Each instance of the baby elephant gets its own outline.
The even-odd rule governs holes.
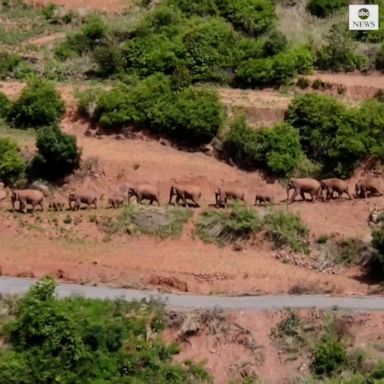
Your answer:
[[[114,195],[108,199],[108,208],[118,208],[124,205],[126,199],[125,198],[123,195]]]
[[[273,200],[272,197],[268,196],[269,195],[264,195],[256,194],[255,201],[255,205],[259,205],[260,206],[264,205],[273,204]]]
[[[65,203],[60,201],[55,200],[50,202],[49,203],[48,209],[56,211],[63,211],[65,207]]]

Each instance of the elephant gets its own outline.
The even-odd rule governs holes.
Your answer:
[[[245,202],[245,197],[244,193],[240,188],[232,187],[220,188],[220,187],[215,191],[215,195],[216,205],[218,207],[221,205],[227,206],[228,202],[229,199],[238,200]]]
[[[89,207],[90,205],[94,205],[95,209],[97,209],[97,197],[95,194],[89,193],[82,193],[72,192],[74,193],[70,193],[68,197],[69,209],[75,210],[79,210],[81,206],[82,203],[87,205]],[[72,203],[75,202],[73,206]]]
[[[260,206],[264,204],[265,205],[269,204],[273,204],[273,198],[267,195],[264,195],[256,194],[255,201],[255,205],[260,205]]]
[[[44,196],[49,196],[49,191],[50,193],[49,187],[44,184],[40,183],[42,182],[36,182],[36,181],[32,183],[28,186],[28,189],[33,189],[38,190],[42,192]]]
[[[139,204],[144,200],[149,200],[152,205],[154,201],[155,202],[160,206],[160,202],[159,193],[158,189],[152,185],[148,184],[144,184],[134,187],[130,187],[128,191],[128,202],[129,202],[132,196],[136,196],[137,201]]]
[[[305,193],[309,193],[313,199],[310,201],[315,202],[315,197],[319,197],[321,193],[321,185],[319,181],[315,179],[309,178],[291,178],[288,182],[286,189],[287,195],[287,199],[291,204],[299,194],[305,201]],[[289,200],[289,191],[294,188],[294,192],[291,198]]]
[[[382,196],[382,192],[380,190],[379,182],[376,178],[370,177],[366,177],[368,178],[360,179],[355,185],[355,193],[356,197],[365,198],[369,197],[368,196],[368,195],[372,196],[376,195],[377,196]]]
[[[61,201],[56,200],[52,200],[54,201],[49,202],[49,204],[48,208],[55,211],[63,211],[65,207],[65,203]]]
[[[127,199],[128,197],[128,193],[130,188],[134,188],[134,185],[130,183],[123,183],[125,184],[121,184],[118,188],[117,195],[124,195]]]
[[[201,198],[201,191],[199,187],[195,185],[189,184],[182,184],[178,185],[172,185],[170,189],[170,193],[169,204],[173,203],[172,202],[173,196],[176,196],[176,203],[178,206],[181,200],[186,207],[187,205],[187,200],[191,200],[196,207],[200,207],[199,202]]]
[[[330,179],[325,179],[320,181],[321,187],[321,192],[322,194],[325,189],[326,193],[326,199],[328,200],[334,197],[334,192],[338,192],[338,198],[340,198],[344,193],[348,195],[349,199],[353,199],[350,193],[349,192],[349,188],[346,182],[343,180],[336,178],[328,178]]]
[[[18,201],[19,203],[19,210],[22,212],[26,212],[26,208],[28,204],[32,205],[34,212],[36,207],[38,204],[43,212],[44,210],[43,202],[44,200],[44,196],[42,192],[38,190],[30,189],[26,189],[22,190],[11,190],[11,196],[12,210],[16,209],[15,208],[15,202]]]
[[[114,195],[108,199],[108,207],[111,208],[118,208],[124,205],[125,200],[126,202],[126,197],[123,195]]]

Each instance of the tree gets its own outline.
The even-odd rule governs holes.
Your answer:
[[[6,118],[18,128],[27,128],[31,127],[36,128],[50,125],[58,122],[65,111],[64,103],[52,84],[41,79],[34,79],[28,83],[28,84],[19,97],[10,107]]]
[[[22,180],[25,175],[26,166],[21,154],[20,148],[18,146],[16,142],[9,138],[0,138],[0,180],[8,184],[15,185],[18,181]]]
[[[76,137],[74,136],[65,134],[57,127],[47,127],[40,130],[37,137],[36,145],[38,149],[38,153],[33,160],[32,165],[32,173],[36,175],[50,180],[54,180],[66,176],[79,166],[81,154],[76,145]]]

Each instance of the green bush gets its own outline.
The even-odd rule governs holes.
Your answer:
[[[98,75],[102,77],[107,77],[112,75],[121,71],[123,67],[123,59],[121,50],[118,45],[113,43],[108,43],[110,44],[102,45],[95,49],[93,53],[93,57],[98,67],[97,70]]]
[[[9,138],[0,138],[0,180],[8,184],[15,185],[19,181],[23,179],[25,175],[26,166],[25,162],[22,157],[20,149],[15,141]]]
[[[346,8],[348,4],[348,0],[309,0],[307,7],[311,14],[321,18],[325,18],[329,16],[334,12],[342,8]]]
[[[298,74],[305,74],[311,71],[313,62],[313,56],[309,50],[302,48],[284,52],[282,52],[274,56],[257,59],[250,59],[243,62],[236,68],[236,80],[240,85],[253,87],[274,86],[279,86],[287,84]]]
[[[52,84],[41,79],[34,79],[28,83],[27,87],[22,92],[19,98],[11,104],[6,118],[18,128],[23,128],[47,126],[58,122],[65,111],[64,104],[59,95]]]
[[[262,225],[262,221],[258,215],[257,212],[249,208],[238,205],[234,205],[230,210],[221,211],[213,210],[209,210],[202,213],[199,217],[196,227],[196,232],[200,239],[209,243],[215,243],[222,246],[228,244],[241,240],[245,240],[249,239],[251,235],[259,231]]]
[[[76,138],[75,136],[64,134],[58,127],[49,127],[39,130],[36,143],[38,153],[32,161],[32,172],[35,176],[45,178],[49,180],[53,180],[61,178],[73,172],[79,166],[81,154],[76,145]]]
[[[20,56],[18,55],[5,52],[1,52],[0,57],[0,79],[3,80],[7,78],[9,76],[13,76],[14,72],[18,67],[22,60]]]
[[[373,252],[371,263],[372,262],[374,272],[377,272],[377,266],[383,273],[384,269],[384,230],[380,228],[381,229],[377,229],[372,232],[372,238],[371,243],[374,250],[374,254]]]
[[[172,6],[176,6],[184,13],[189,16],[195,15],[202,16],[214,15],[218,15],[218,8],[215,0],[197,0],[193,1],[185,0],[168,0],[168,4]]]
[[[223,148],[225,155],[233,160],[240,167],[248,170],[257,169],[262,169],[279,176],[286,176],[295,168],[303,155],[299,140],[299,136],[296,130],[287,124],[281,123],[272,128],[265,128],[256,131],[248,128],[244,116],[238,116],[233,120],[229,131],[224,139]]]
[[[357,111],[350,111],[342,104],[334,98],[326,96],[314,94],[309,94],[301,96],[297,96],[288,108],[286,119],[292,126],[298,129],[300,136],[300,140],[303,150],[310,160],[321,163],[324,173],[331,172],[333,175],[348,176],[366,152],[365,146],[361,136],[358,131],[359,127],[359,123],[353,123],[354,117],[358,115]]]
[[[338,339],[336,332],[334,323],[332,323],[327,326],[325,333],[316,346],[313,354],[312,369],[315,374],[323,376],[324,375],[329,376],[340,372],[348,366],[348,359],[346,346],[340,341]]]
[[[379,71],[384,71],[384,44],[382,44],[376,58],[376,64],[375,62],[376,69],[381,70]]]
[[[365,57],[356,53],[356,47],[352,40],[346,27],[342,24],[337,24],[332,26],[326,38],[327,44],[317,52],[316,63],[316,67],[320,69],[344,72],[353,71],[356,69],[361,69],[366,63]]]
[[[129,124],[133,124],[138,128],[143,127],[151,129],[153,132],[162,134],[176,141],[185,143],[194,146],[209,142],[217,133],[223,121],[222,108],[217,93],[207,89],[190,87],[176,91],[172,91],[170,79],[162,75],[153,75],[131,86],[121,86],[110,91],[104,92],[99,98],[94,115],[95,120],[101,123],[103,127],[113,131]]]
[[[286,247],[290,248],[293,252],[303,252],[307,253],[309,251],[307,241],[308,243],[308,238],[309,230],[298,215],[288,212],[277,210],[269,212],[264,218],[263,225],[267,233],[267,236],[278,249]]]
[[[158,335],[164,329],[164,318],[163,307],[160,303],[144,301],[136,302],[97,300],[86,299],[79,297],[72,297],[61,300],[54,297],[55,282],[49,278],[40,281],[31,288],[27,295],[18,301],[15,313],[15,319],[6,325],[5,336],[10,348],[3,349],[0,355],[0,383],[22,384],[33,383],[39,384],[58,383],[142,383],[146,382],[155,383],[193,384],[210,382],[210,377],[203,369],[191,363],[180,365],[172,361],[173,356],[178,353],[178,347],[174,344],[166,345]],[[148,331],[156,337],[148,338]]]
[[[10,107],[10,102],[6,95],[4,93],[0,92],[0,117],[6,117],[8,113],[9,105]]]
[[[274,3],[268,0],[239,0],[235,1],[229,0],[221,0],[217,2],[221,15],[230,21],[235,27],[251,36],[256,36],[265,32],[273,26],[276,17]]]

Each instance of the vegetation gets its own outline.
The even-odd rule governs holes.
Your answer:
[[[258,169],[263,169],[272,174],[279,176],[286,176],[295,169],[303,155],[300,143],[300,139],[297,131],[287,123],[281,123],[272,128],[266,128],[255,131],[247,126],[244,116],[240,115],[233,119],[229,130],[224,139],[223,148],[226,157],[230,158],[239,166],[247,170]]]
[[[27,86],[22,92],[19,98],[10,105],[7,115],[7,119],[18,128],[35,128],[44,126],[48,126],[53,124],[58,123],[65,110],[63,102],[52,84],[41,79],[34,79],[29,82]]]
[[[16,143],[12,139],[8,138],[0,138],[0,180],[7,184],[15,185],[19,181],[23,180],[25,175],[26,165],[21,153],[20,149]]]
[[[63,133],[58,127],[49,127],[40,129],[37,136],[36,145],[39,153],[33,158],[31,172],[36,177],[41,177],[50,180],[54,180],[59,179],[72,173],[75,169],[79,167],[81,153],[77,147],[76,138],[77,137]]]
[[[334,98],[315,94],[308,94],[302,96],[298,96],[294,99],[287,112],[286,121],[298,130],[302,147],[305,154],[309,159],[321,164],[323,174],[329,174],[347,177],[360,162],[368,156],[380,159],[382,151],[382,132],[379,127],[383,127],[383,103],[376,100],[368,100],[359,108],[349,109]]]
[[[309,0],[308,5],[307,4],[308,9],[311,13],[312,14],[321,18],[325,18],[332,14],[333,12],[342,8],[346,8],[348,4],[348,0]]]
[[[130,205],[124,208],[123,212],[115,218],[108,217],[103,219],[101,222],[101,227],[108,236],[126,234],[133,234],[135,233],[153,235],[163,239],[170,237],[176,237],[180,236],[184,224],[189,220],[192,215],[192,211],[189,209],[183,209],[175,207],[170,207],[165,209],[161,208],[150,208],[146,209],[142,207],[134,207]]]
[[[10,102],[6,96],[6,95],[1,92],[0,93],[0,118],[2,118],[6,117],[10,103]]]
[[[287,247],[295,252],[307,252],[307,241],[308,229],[302,222],[299,216],[290,213],[277,210],[271,210],[261,218],[256,211],[250,208],[244,207],[238,204],[234,204],[230,210],[223,211],[211,210],[203,212],[200,216],[196,226],[196,233],[204,242],[215,243],[222,246],[240,241],[249,240],[254,235],[263,230],[268,238],[278,249]]]
[[[4,335],[8,348],[1,349],[0,358],[0,382],[14,384],[27,383],[46,384],[55,382],[68,383],[141,383],[148,382],[169,383],[209,383],[209,377],[203,369],[188,362],[181,364],[172,364],[172,356],[178,352],[177,345],[165,345],[158,335],[164,326],[162,306],[155,302],[135,302],[91,300],[78,297],[61,300],[54,297],[55,282],[49,278],[45,278],[33,286],[25,297],[19,300],[14,311],[14,320],[6,325]]]

